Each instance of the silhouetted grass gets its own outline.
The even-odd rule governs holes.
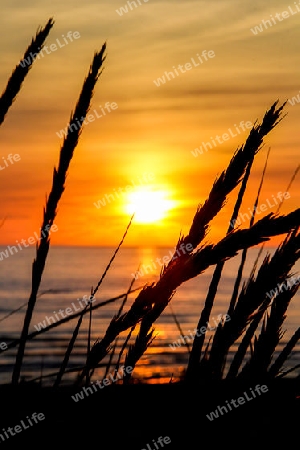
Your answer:
[[[65,373],[80,371],[76,383],[80,384],[85,379],[88,385],[96,368],[105,367],[105,375],[110,370],[117,347],[117,340],[120,334],[127,331],[127,336],[118,355],[114,371],[118,370],[123,358],[125,365],[134,368],[155,338],[154,324],[169,304],[179,286],[198,276],[212,266],[216,266],[197,326],[198,331],[208,323],[225,262],[242,251],[241,262],[228,309],[231,321],[221,321],[214,335],[204,348],[205,332],[195,336],[187,367],[185,381],[204,379],[224,379],[229,348],[240,339],[238,350],[227,373],[227,378],[248,378],[266,374],[270,377],[276,377],[299,338],[298,329],[276,360],[272,363],[275,351],[283,336],[282,328],[289,304],[297,291],[298,285],[272,299],[267,296],[268,291],[289,278],[293,267],[300,255],[300,237],[298,230],[300,223],[300,208],[286,215],[268,214],[254,224],[256,209],[267,166],[266,162],[254,206],[253,215],[248,229],[233,229],[246,191],[255,157],[263,146],[265,138],[281,120],[285,103],[278,107],[278,100],[266,111],[261,123],[255,122],[245,143],[235,151],[227,167],[215,181],[205,202],[197,208],[187,236],[179,236],[173,258],[162,270],[158,281],[133,290],[134,278],[126,293],[97,305],[87,305],[85,309],[36,332],[28,333],[50,245],[49,233],[56,217],[58,205],[64,191],[67,173],[82,131],[82,124],[78,126],[78,116],[83,121],[89,110],[95,86],[101,73],[105,57],[106,43],[96,52],[83,86],[60,151],[58,167],[54,169],[51,191],[45,205],[40,238],[32,268],[32,286],[20,338],[8,344],[8,349],[18,346],[16,361],[12,376],[12,384],[18,385],[27,341],[77,317],[79,319],[71,337],[58,373],[45,376],[57,376],[53,387],[58,388]],[[268,253],[255,276],[258,260],[247,282],[240,288],[248,248],[267,242],[272,236],[287,235],[271,259]],[[240,186],[228,229],[223,239],[213,245],[203,242],[213,219],[223,208],[230,193]],[[99,337],[91,348],[92,316],[94,309],[122,298],[121,306],[111,320],[103,337]],[[34,60],[30,64],[16,67],[0,100],[0,121],[1,125],[20,88]],[[84,316],[89,313],[86,362],[76,369],[69,369],[68,365]],[[38,31],[24,55],[27,60],[31,53],[38,54],[54,23],[51,18],[44,28]],[[132,221],[132,216],[122,239],[95,288],[91,292],[92,298],[98,290],[124,240]],[[124,311],[129,293],[140,291],[128,311]],[[137,335],[132,343],[132,332],[139,326]],[[181,334],[181,326],[173,312],[173,317]],[[108,364],[101,364],[102,360],[109,355]],[[130,375],[124,377],[124,383],[130,383]],[[249,347],[252,352],[250,357],[245,359]],[[260,333],[258,337],[254,335],[260,326]],[[186,253],[180,251],[181,246],[185,246]],[[186,247],[189,244],[193,247],[190,251]]]
[[[241,260],[239,267],[237,277],[234,286],[233,291],[228,310],[228,315],[230,316],[235,306],[242,278],[244,268],[247,256],[248,249],[244,249],[242,253]],[[253,226],[256,214],[256,210],[259,202],[259,199],[264,179],[267,167],[270,152],[270,148],[269,148],[266,159],[261,179],[256,198],[254,204],[252,214],[249,227]]]
[[[58,168],[54,168],[52,187],[44,209],[43,223],[41,229],[41,238],[36,250],[36,257],[33,263],[32,270],[32,288],[28,303],[27,310],[25,315],[24,322],[12,377],[12,383],[17,384],[19,380],[29,328],[34,308],[50,245],[49,233],[57,213],[57,207],[60,199],[64,191],[67,172],[80,136],[83,122],[89,110],[95,86],[98,79],[101,74],[100,70],[105,59],[104,55],[106,48],[106,44],[103,44],[101,50],[95,53],[89,72],[85,80],[74,112],[71,116],[67,135],[64,139],[60,152]],[[78,125],[78,117],[83,121]],[[75,124],[75,130],[71,127]]]
[[[223,372],[224,367],[228,351],[230,347],[244,332],[252,316],[265,300],[268,301],[268,294],[279,283],[283,283],[287,278],[290,271],[300,256],[300,236],[294,230],[285,240],[275,253],[271,259],[269,255],[265,257],[264,261],[259,270],[256,278],[252,277],[248,280],[247,285],[243,287],[235,307],[231,315],[231,320],[223,324],[218,326],[214,336],[210,352],[209,364],[210,366],[210,376],[216,378],[220,378]]]
[[[235,205],[227,232],[229,234],[233,230],[246,189],[254,159],[261,147],[265,136],[279,123],[281,114],[285,104],[276,109],[278,101],[277,100],[265,114],[261,125],[254,125],[246,142],[243,152],[246,155],[243,168],[244,175]],[[220,261],[216,265],[206,298],[204,307],[201,314],[197,327],[197,331],[208,322],[224,266],[224,261]],[[205,339],[205,333],[195,337],[189,359],[187,371],[187,377],[193,378],[197,373],[197,369],[201,356],[202,347]],[[234,171],[231,175],[234,179]],[[222,183],[221,190],[224,187]]]
[[[289,290],[279,293],[273,300],[269,313],[267,312],[264,318],[260,334],[257,339],[254,340],[253,349],[251,357],[242,370],[240,376],[249,379],[256,377],[258,378],[266,375],[274,353],[276,348],[284,334],[282,326],[286,317],[287,309],[291,300],[297,292],[299,285],[294,285]]]
[[[23,60],[28,61],[29,59],[30,63],[27,63],[23,66],[19,63],[14,70],[10,78],[9,79],[6,87],[0,98],[0,125],[2,124],[9,109],[13,103],[18,93],[21,89],[24,80],[31,68],[33,64],[34,60],[31,56],[32,53],[38,55],[42,49],[45,41],[50,31],[54,24],[53,18],[50,18],[44,28],[38,28],[35,38],[32,39],[31,43],[28,47],[23,56]]]
[[[94,344],[87,362],[85,374],[94,367],[108,354],[111,344],[119,334],[141,321],[140,331],[137,337],[137,362],[141,354],[142,345],[145,351],[153,337],[152,325],[161,314],[170,301],[176,290],[181,284],[202,273],[209,267],[237,255],[238,251],[261,243],[276,235],[287,233],[293,228],[297,227],[300,222],[300,208],[287,215],[276,217],[272,214],[267,215],[249,229],[234,231],[215,245],[207,245],[187,257],[186,261],[180,260],[180,264],[173,265],[172,270],[164,272],[158,282],[150,286],[146,286],[140,293],[134,302],[129,311],[118,318],[113,318],[102,340]],[[133,355],[130,362],[133,363]]]

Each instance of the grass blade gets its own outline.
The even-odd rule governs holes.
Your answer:
[[[45,328],[42,329],[38,331],[33,332],[29,334],[27,339],[30,340],[43,333],[50,331],[50,330],[78,317],[82,314],[82,312],[78,312],[74,314],[66,317],[57,322],[51,324]],[[95,310],[106,305],[114,302],[123,298],[127,295],[124,293],[118,296],[102,302],[97,305],[92,305],[92,310]],[[17,339],[7,344],[7,349],[5,350],[1,350],[0,348],[0,354],[3,352],[15,347],[19,344],[20,341],[21,340]],[[143,286],[132,290],[131,293],[134,293],[143,289]],[[83,313],[86,314],[87,310]]]
[[[295,332],[284,348],[281,352],[268,371],[268,376],[273,377],[277,376],[281,368],[285,362],[295,346],[300,338],[300,326]]]
[[[185,261],[172,267],[172,271],[163,272],[159,281],[142,289],[129,311],[118,318],[114,317],[111,322],[104,336],[100,341],[95,343],[91,351],[86,371],[96,366],[107,354],[112,343],[118,335],[122,332],[144,320],[143,329],[139,331],[145,333],[145,331],[159,317],[170,301],[176,290],[181,284],[202,273],[210,266],[236,255],[239,250],[256,245],[267,240],[272,236],[289,232],[291,228],[299,226],[300,222],[300,208],[285,216],[274,217],[272,213],[262,219],[249,229],[234,231],[223,239],[216,245],[209,245],[205,246],[194,253]],[[138,355],[141,349],[142,344],[146,344],[151,338],[148,332],[138,340]]]
[[[58,203],[64,191],[67,172],[81,133],[82,125],[79,128],[77,117],[85,119],[88,112],[96,83],[100,75],[100,70],[105,59],[104,54],[106,47],[105,43],[99,53],[95,53],[87,78],[86,76],[81,93],[74,112],[70,120],[70,127],[61,148],[58,169],[54,168],[53,182],[49,197],[46,204],[41,232],[40,242],[37,244],[36,255],[32,268],[32,288],[24,320],[24,322],[12,377],[12,384],[18,384],[20,375],[30,323],[35,305],[40,284],[46,261],[50,245],[50,230],[56,216]],[[75,131],[72,128],[72,124],[76,124]]]
[[[247,253],[248,249],[244,249],[242,253],[242,256],[240,265],[238,270],[238,274],[235,283],[232,296],[228,310],[227,314],[230,316],[235,306],[238,295],[239,290],[245,263],[246,261]],[[252,216],[250,222],[250,227],[254,224],[255,216],[263,183],[265,174],[267,167],[270,152],[270,148],[269,148],[266,159],[261,179],[256,198],[253,209]]]
[[[42,49],[45,41],[50,31],[54,24],[53,18],[50,18],[44,28],[38,29],[35,38],[32,39],[31,43],[28,47],[23,57],[23,61],[30,61],[29,64],[25,63],[23,67],[20,63],[17,65],[8,81],[7,85],[5,89],[0,98],[0,126],[4,121],[7,113],[9,109],[12,105],[19,91],[20,91],[25,78],[27,75],[33,64],[34,60],[31,55],[34,54],[38,55]]]
[[[67,349],[57,377],[53,386],[53,388],[57,389],[61,381],[67,367],[71,353],[75,344],[79,331],[83,318],[83,314],[81,313],[80,317],[74,330],[70,341]],[[85,309],[86,311],[87,307],[86,305]]]
[[[298,226],[294,231],[290,233],[279,247],[271,259],[269,254],[266,256],[264,261],[258,272],[256,279],[252,276],[241,292],[237,303],[229,322],[225,322],[223,326],[218,328],[214,336],[210,356],[211,372],[217,378],[219,378],[226,359],[229,348],[243,333],[256,310],[262,306],[267,296],[271,302],[272,297],[269,293],[276,287],[278,283],[284,283],[287,278],[290,271],[300,256],[300,234],[297,235]],[[258,223],[251,228],[254,228]]]
[[[266,113],[263,119],[262,124],[252,128],[252,129],[244,147],[247,149],[245,163],[245,173],[231,219],[229,227],[227,231],[227,235],[233,230],[239,211],[246,188],[255,156],[260,149],[263,142],[263,138],[279,123],[282,110],[285,105],[285,103],[276,110],[277,103],[276,101]],[[221,260],[216,266],[208,291],[203,309],[201,313],[197,328],[198,331],[208,322],[215,298],[225,262]],[[186,374],[187,378],[197,377],[198,367],[205,338],[205,333],[195,336],[189,360]]]

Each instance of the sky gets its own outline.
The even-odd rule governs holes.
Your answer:
[[[246,141],[251,124],[262,119],[265,112],[277,99],[281,103],[298,95],[300,91],[299,46],[300,3],[281,1],[264,2],[223,0],[219,1],[180,0],[174,1],[136,0],[136,7],[121,0],[86,1],[72,0],[47,0],[41,1],[2,0],[0,20],[0,88],[2,92],[13,69],[20,60],[37,29],[53,16],[55,23],[44,45],[60,42],[64,45],[36,60],[0,131],[0,153],[1,219],[0,245],[10,245],[22,239],[27,239],[40,230],[45,199],[51,188],[53,167],[57,165],[62,138],[58,136],[67,125],[95,51],[107,42],[107,56],[102,74],[96,86],[91,108],[95,119],[85,126],[69,169],[65,191],[60,202],[55,222],[57,229],[51,236],[51,245],[118,245],[133,212],[138,210],[124,242],[129,246],[175,246],[180,233],[187,234],[197,206],[204,202],[216,177],[225,169],[236,149]],[[267,213],[275,210],[274,198],[287,187],[295,169],[299,163],[299,137],[300,97],[297,104],[286,103],[284,120],[267,136],[264,147],[257,155],[241,212],[246,214],[254,202],[268,147],[271,151],[260,203],[268,204]],[[230,196],[226,205],[211,224],[207,242],[217,242],[226,232],[237,194],[237,188]],[[285,214],[299,207],[300,174],[295,180],[280,211]],[[195,149],[212,140],[217,144],[195,157]],[[63,38],[70,31],[80,36],[67,44]],[[226,141],[216,142],[215,137],[230,134]],[[11,164],[7,158],[9,154],[18,155]],[[170,79],[159,83],[166,71]],[[260,24],[262,31],[250,31]],[[188,63],[189,70],[178,69]],[[128,12],[120,11],[127,5]]]

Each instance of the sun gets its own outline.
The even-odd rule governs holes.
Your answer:
[[[144,224],[157,222],[163,220],[167,215],[170,209],[174,208],[175,202],[169,199],[166,191],[146,189],[147,188],[141,188],[129,193],[127,197],[128,201],[125,208],[127,213],[131,215],[134,213],[134,222]]]

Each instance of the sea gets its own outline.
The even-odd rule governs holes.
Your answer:
[[[94,310],[90,323],[89,314],[85,314],[65,373],[61,383],[67,385],[73,383],[80,369],[85,363],[89,342],[88,338],[90,325],[90,346],[103,337],[111,320],[118,312],[124,297],[119,297],[127,292],[139,268],[139,273],[130,289],[139,289],[146,284],[150,284],[158,280],[160,275],[162,258],[175,250],[170,247],[144,248],[121,247],[107,272],[106,268],[116,249],[109,247],[54,247],[50,248],[29,330],[30,334],[44,327],[40,324],[57,323],[61,317],[70,317],[74,313],[82,310],[91,293],[105,274],[93,301],[94,306],[111,299],[116,299]],[[181,285],[175,293],[170,303],[154,325],[155,338],[138,363],[133,373],[133,378],[136,383],[166,383],[177,380],[183,375],[186,368],[192,343],[193,331],[199,319],[214,268],[210,267],[205,272]],[[4,349],[6,345],[19,338],[23,324],[26,307],[31,289],[31,277],[32,265],[35,255],[35,248],[31,246],[0,260],[0,348]],[[25,381],[34,381],[48,387],[53,384],[78,321],[78,317],[38,335],[27,342],[20,378]],[[225,263],[209,325],[212,329],[227,312],[230,299],[240,260],[240,254]],[[283,326],[284,335],[275,353],[275,358],[299,325],[300,313],[299,291],[290,303]],[[112,372],[129,331],[121,334],[115,343],[115,347],[93,374],[96,379],[102,379],[107,372],[107,363],[111,357],[111,365],[108,371]],[[17,346],[0,352],[0,360],[1,368],[0,383],[10,383],[15,360]],[[247,280],[260,247],[254,247],[248,251],[243,280]],[[293,367],[300,363],[300,346],[297,344],[284,367],[284,371],[288,371]],[[135,291],[129,295],[122,311],[127,312],[139,292]],[[180,337],[182,332],[187,337],[180,347],[172,346]],[[275,248],[265,247],[259,261],[261,262],[265,254],[274,252]],[[237,347],[236,343],[230,350],[228,365]],[[132,334],[129,344],[134,342],[138,330],[138,326]],[[300,266],[298,262],[294,267],[293,273],[299,273]],[[298,374],[297,370],[287,373],[288,377]],[[206,341],[212,335],[213,331],[208,331]],[[1,246],[0,251],[5,251],[7,247]]]

